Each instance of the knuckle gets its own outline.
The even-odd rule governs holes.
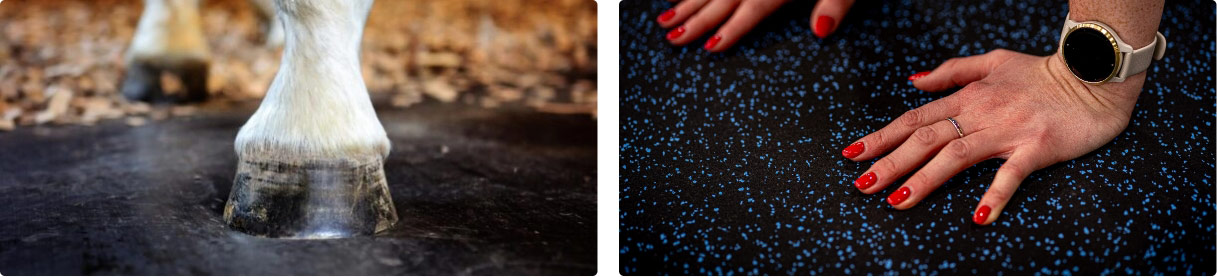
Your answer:
[[[886,157],[875,163],[876,168],[882,173],[887,173],[887,175],[891,175],[899,173],[897,165],[895,161],[890,157]]]
[[[918,184],[925,185],[923,187],[930,187],[931,185],[930,183],[932,179],[925,170],[919,170],[918,172],[914,173],[914,175],[908,179],[907,184],[911,186],[917,186]]]
[[[1029,173],[1025,167],[1019,163],[1015,163],[1007,161],[1001,168],[1011,177],[1018,179],[1020,179],[1024,176],[1028,175]]]
[[[972,151],[972,147],[971,143],[966,140],[962,139],[957,139],[948,143],[942,152],[949,157],[959,159],[965,159],[969,157]]]
[[[926,127],[922,127],[913,132],[913,140],[917,143],[924,145],[932,145],[936,140],[937,134],[933,128]]]
[[[1036,129],[1028,132],[1029,140],[1033,145],[1039,145],[1050,144],[1052,140],[1052,134],[1048,130],[1044,129]]]
[[[995,201],[997,203],[1004,203],[1008,201],[1012,197],[1013,191],[1005,187],[1001,186],[991,186],[988,191],[989,196],[991,200]]]
[[[1053,136],[1051,132],[1050,131],[1045,129],[1041,129],[1033,133],[1037,141],[1037,142],[1046,143],[1052,141]]]
[[[753,8],[755,8],[759,11],[770,11],[778,7],[783,2],[777,1],[745,1],[740,5],[749,5]]]
[[[870,147],[877,147],[881,145],[885,145],[887,140],[887,130],[882,130],[882,129],[870,135],[870,138],[863,138]]]
[[[954,68],[961,62],[962,58],[956,57],[955,58],[951,58],[947,60],[943,63],[941,67],[943,68],[950,69]]]
[[[924,111],[918,109],[914,109],[908,111],[903,114],[896,120],[900,122],[900,125],[910,128],[917,128],[923,126]]]

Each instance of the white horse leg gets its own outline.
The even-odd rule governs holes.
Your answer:
[[[276,47],[281,46],[284,42],[283,25],[278,21],[273,0],[249,0],[248,2],[254,6],[258,11],[262,33],[264,37],[264,42],[267,46]]]
[[[209,61],[209,50],[201,28],[198,0],[144,0],[145,5],[134,36],[125,56],[127,67],[121,89],[123,95],[130,100],[145,101],[161,100],[163,93],[160,82],[160,73],[169,72],[181,79],[185,92],[184,101],[203,101],[207,96],[206,86]]]
[[[383,162],[389,152],[389,141],[375,113],[360,72],[359,50],[363,27],[371,6],[372,0],[333,1],[329,0],[277,0],[277,13],[284,25],[285,45],[281,66],[258,110],[241,129],[235,141],[239,162],[233,188],[224,213],[225,221],[234,228],[251,234],[274,237],[311,238],[342,237],[371,234],[389,228],[397,219],[384,177]]]

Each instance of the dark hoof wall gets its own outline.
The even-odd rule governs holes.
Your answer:
[[[289,162],[253,159],[241,157],[232,191],[224,211],[225,222],[232,228],[253,235],[278,238],[320,239],[325,238],[339,238],[371,235],[389,228],[397,221],[397,215],[391,200],[385,180],[381,159],[355,161],[355,159],[298,161]]]
[[[207,87],[208,69],[208,63],[204,61],[185,61],[181,62],[132,62],[128,64],[121,86],[121,94],[128,100],[146,102],[198,102],[205,101],[208,96]],[[164,94],[164,89],[161,82],[161,74],[166,72],[178,77],[182,85],[182,94],[176,97],[169,97]]]

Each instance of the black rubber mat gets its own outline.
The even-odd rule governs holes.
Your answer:
[[[238,107],[203,109],[198,115],[130,127],[117,120],[92,127],[33,127],[0,134],[0,261],[0,273],[7,275],[334,275],[595,274],[595,122],[591,117],[542,114],[508,109],[489,110],[458,105],[423,104],[404,110],[380,110],[379,117],[394,144],[385,166],[387,181],[400,219],[394,227],[373,237],[323,240],[286,240],[251,236],[228,228],[220,217],[237,169],[232,140],[257,103],[246,103]]]
[[[741,40],[734,50],[713,55],[700,48],[705,38],[682,48],[669,45],[654,18],[674,5],[665,1],[626,1],[621,4],[620,119],[621,148],[620,257],[621,273],[643,275],[760,274],[899,275],[1164,274],[1210,275],[1215,273],[1214,207],[1214,4],[1210,1],[1168,2],[1160,31],[1171,41],[1165,59],[1154,63],[1129,125],[1123,133],[1093,153],[1034,172],[1021,186],[996,223],[981,227],[970,222],[972,212],[1002,161],[988,161],[964,170],[909,211],[895,211],[883,199],[895,186],[877,195],[862,195],[851,184],[872,162],[849,162],[839,154],[848,143],[882,127],[901,113],[947,95],[916,90],[905,78],[917,72],[929,70],[951,57],[981,54],[998,47],[1044,56],[1054,52],[1067,9],[1065,1],[859,1],[831,37],[815,38],[808,21],[813,1],[792,1]]]

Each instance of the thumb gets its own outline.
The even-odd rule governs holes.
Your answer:
[[[927,91],[940,91],[955,87],[961,87],[984,78],[997,66],[1014,56],[1016,52],[1003,49],[996,49],[985,54],[958,58],[951,58],[930,72],[917,73],[909,78],[915,87]]]

